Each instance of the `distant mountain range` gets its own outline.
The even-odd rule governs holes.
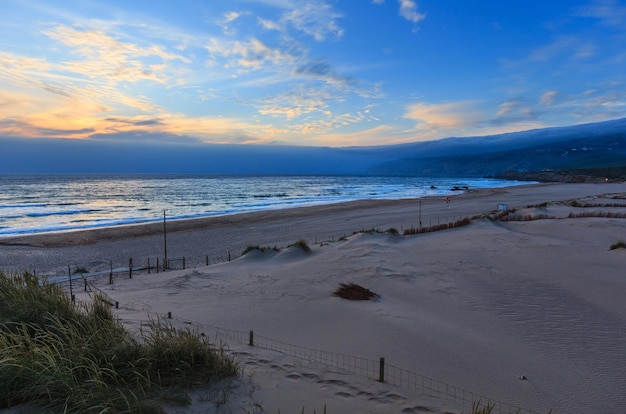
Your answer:
[[[434,141],[374,147],[346,147],[342,148],[269,145],[222,145],[201,143],[191,138],[144,134],[135,136],[101,136],[80,140],[42,138],[38,139],[0,138],[1,155],[0,173],[172,173],[223,174],[312,174],[329,175],[352,174],[387,175],[429,175],[495,176],[507,172],[521,173],[546,170],[567,170],[587,168],[626,167],[626,118],[610,121],[565,127],[550,128],[480,137],[448,138]]]
[[[498,175],[508,171],[523,172],[547,170],[566,170],[626,166],[626,118],[617,120],[573,126],[541,129],[482,137],[451,138],[428,142],[400,145],[387,148],[396,158],[371,165],[367,170],[368,173],[377,174],[411,175],[453,174],[472,175]]]

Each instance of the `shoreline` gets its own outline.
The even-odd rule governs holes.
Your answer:
[[[0,269],[19,272],[26,271],[48,276],[67,274],[68,266],[87,269],[91,272],[99,272],[111,268],[128,267],[130,258],[136,266],[146,266],[164,258],[181,261],[184,257],[189,268],[224,262],[238,257],[249,246],[286,247],[300,240],[313,244],[333,241],[367,229],[387,230],[393,227],[401,233],[406,229],[421,227],[428,227],[494,211],[501,202],[512,208],[519,208],[547,201],[560,201],[579,197],[626,191],[626,183],[590,184],[542,183],[508,187],[481,189],[451,196],[449,204],[445,202],[446,196],[433,196],[422,198],[395,200],[364,200],[324,205],[245,213],[205,218],[167,221],[167,245],[164,239],[162,223],[139,224],[87,230],[19,236],[0,239]]]
[[[466,199],[473,196],[505,192],[513,188],[537,187],[554,185],[554,183],[532,183],[503,187],[472,189],[467,191],[445,195],[429,195],[421,197],[394,199],[363,199],[303,206],[216,215],[204,217],[176,219],[166,219],[167,233],[174,233],[183,231],[204,229],[213,226],[244,225],[266,220],[279,219],[298,218],[323,211],[328,214],[343,213],[356,209],[371,209],[412,205],[417,202],[421,201],[425,204],[432,204],[434,200],[443,200],[447,198],[462,198]],[[126,224],[102,227],[9,235],[0,236],[0,246],[6,246],[59,247],[73,245],[92,244],[101,241],[106,241],[163,234],[163,220],[153,222]]]

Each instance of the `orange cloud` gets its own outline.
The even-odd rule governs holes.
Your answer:
[[[479,118],[478,112],[474,108],[475,102],[465,101],[463,102],[456,102],[440,104],[432,104],[418,103],[409,106],[404,118],[415,120],[419,123],[419,129],[426,129],[430,128],[450,130],[467,127],[476,122]]]

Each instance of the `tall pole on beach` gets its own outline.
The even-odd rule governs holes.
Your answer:
[[[163,216],[163,220],[164,240],[164,261],[163,265],[164,269],[167,268],[167,245],[166,226],[166,210],[164,210]]]
[[[422,225],[422,201],[420,197],[419,202],[419,228],[421,231]]]

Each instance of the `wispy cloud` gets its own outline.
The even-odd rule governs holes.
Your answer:
[[[292,67],[297,57],[278,48],[273,48],[267,45],[260,40],[255,38],[245,41],[220,39],[213,37],[208,42],[206,49],[209,53],[210,59],[214,59],[218,61],[225,59],[224,67],[238,73],[242,73],[255,70],[267,69],[269,65],[275,68]]]
[[[296,29],[309,35],[318,41],[326,40],[329,36],[336,39],[342,37],[344,30],[339,26],[338,21],[343,16],[324,1],[309,1],[287,12],[282,16],[281,20],[292,26]]]
[[[165,62],[175,60],[190,63],[189,59],[181,55],[168,52],[161,46],[157,45],[143,46],[118,40],[106,33],[94,30],[80,30],[73,27],[61,25],[44,32],[49,37],[72,49],[77,59],[60,64],[60,69],[88,78],[102,80],[109,82],[137,82],[146,80],[160,83],[164,83],[169,79],[163,70],[166,66],[150,64],[140,59],[156,57]]]
[[[549,106],[555,104],[556,100],[559,95],[560,94],[556,91],[548,91],[541,95],[540,100],[540,104],[544,106]]]
[[[552,60],[558,57],[564,57],[571,60],[587,59],[594,56],[595,50],[595,46],[590,42],[582,40],[575,36],[561,36],[552,42],[546,45],[536,49],[529,55],[528,61],[544,62]]]
[[[380,137],[383,136],[387,137],[386,144],[394,144],[406,142],[415,138],[413,133],[408,133],[399,131],[394,127],[387,125],[377,125],[377,126],[354,132],[330,133],[325,133],[316,138],[316,142],[326,145],[333,146],[361,146],[380,145],[381,141]]]
[[[596,0],[587,5],[579,7],[575,10],[575,15],[585,17],[599,19],[603,25],[616,26],[622,29],[626,29],[626,6],[622,4],[617,0]]]
[[[326,0],[310,0],[305,2],[297,1],[258,1],[269,6],[276,7],[282,10],[280,17],[274,20],[262,17],[257,17],[257,23],[266,30],[276,30],[288,35],[291,29],[303,33],[311,37],[317,41],[334,40],[340,39],[344,35],[344,30],[339,23],[339,20],[343,18],[343,14],[338,11]]]
[[[262,99],[259,103],[259,112],[264,115],[279,116],[284,117],[289,120],[299,117],[299,116],[313,112],[324,112],[328,107],[328,102],[331,98],[330,93],[323,91],[308,91],[295,91],[282,94],[272,97]]]

